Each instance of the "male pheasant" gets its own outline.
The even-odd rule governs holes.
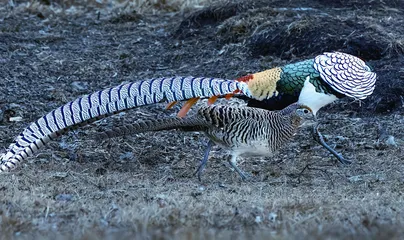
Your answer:
[[[213,103],[216,98],[222,96],[229,97],[233,95],[250,99],[250,106],[257,106],[272,109],[281,109],[291,103],[296,101],[309,107],[314,114],[322,107],[342,97],[346,96],[358,99],[363,99],[372,94],[375,87],[376,75],[361,59],[348,54],[335,52],[323,54],[311,59],[239,78],[238,81],[214,78],[177,77],[153,79],[133,82],[106,89],[80,97],[50,112],[31,124],[18,135],[15,140],[9,147],[6,153],[0,154],[0,171],[7,171],[14,168],[16,164],[32,154],[51,140],[68,130],[99,119],[103,117],[136,107],[163,102],[172,102],[189,100],[178,115],[184,116],[190,107],[200,98],[210,98],[208,102]],[[346,161],[333,151],[341,162]]]

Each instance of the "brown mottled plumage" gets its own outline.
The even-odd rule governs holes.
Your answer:
[[[213,143],[217,144],[230,151],[231,158],[228,160],[231,165],[240,175],[244,179],[246,178],[245,174],[236,166],[237,157],[241,155],[254,156],[269,156],[288,142],[293,136],[303,120],[315,118],[310,108],[300,104],[295,103],[279,111],[270,111],[262,109],[246,107],[219,106],[201,107],[196,115],[184,118],[176,118],[156,119],[136,122],[132,124],[112,129],[96,136],[97,139],[102,139],[150,131],[157,131],[175,129],[186,131],[201,131],[205,133]],[[209,146],[207,152],[198,170],[199,177],[207,161]]]

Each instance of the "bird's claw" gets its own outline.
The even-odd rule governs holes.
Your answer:
[[[200,164],[197,169],[194,173],[193,175],[195,176],[196,175],[198,176],[198,180],[201,181],[201,179],[202,173],[207,163],[209,156],[210,150],[214,143],[211,141],[209,141],[205,150],[203,159],[202,159]]]
[[[244,181],[250,181],[252,178],[253,177],[249,174],[247,174],[243,172],[238,172],[243,182]]]
[[[197,175],[199,181],[201,181],[202,173],[202,172],[204,168],[204,164],[202,162],[198,167],[196,171],[194,172],[193,176]]]
[[[325,141],[323,136],[318,129],[319,129],[319,127],[320,123],[316,123],[313,127],[313,138],[325,148],[333,155],[334,155],[341,164],[350,164],[353,162],[349,160],[342,158],[344,157],[328,145]]]

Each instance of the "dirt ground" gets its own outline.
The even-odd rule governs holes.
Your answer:
[[[245,183],[226,165],[226,153],[214,147],[201,183],[193,174],[202,156],[207,140],[203,134],[172,131],[142,134],[98,142],[91,140],[91,135],[102,130],[148,117],[175,115],[179,107],[166,111],[163,104],[142,107],[101,120],[64,135],[27,160],[16,170],[0,176],[0,239],[32,239],[39,236],[51,239],[116,239],[146,238],[151,239],[203,239],[207,238],[240,239],[337,239],[403,239],[404,232],[404,65],[404,4],[400,1],[327,1],[315,0],[293,1],[236,1],[212,5],[204,1],[183,7],[180,1],[152,1],[148,6],[104,1],[89,2],[43,1],[11,1],[0,4],[0,146],[4,150],[28,124],[57,107],[84,94],[129,81],[135,81],[161,76],[212,76],[232,79],[250,73],[312,57],[326,51],[342,51],[354,54],[369,62],[379,76],[374,95],[361,102],[344,99],[320,111],[321,129],[328,142],[354,163],[343,167],[328,153],[313,141],[307,128],[302,128],[293,141],[272,158],[244,158],[239,166],[254,177]]]

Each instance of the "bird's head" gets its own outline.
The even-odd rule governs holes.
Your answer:
[[[296,116],[302,119],[303,120],[316,120],[316,118],[312,110],[308,107],[304,105],[300,105],[295,111]]]
[[[315,123],[317,119],[314,112],[313,112],[311,108],[303,104],[297,103],[295,103],[286,108],[292,108],[290,114],[291,118],[290,118],[292,123],[295,127],[304,126],[310,126]]]
[[[311,108],[304,104],[303,104],[296,102],[281,110],[280,110],[283,115],[290,116],[290,117],[292,124],[296,126],[296,127],[300,126],[302,122],[308,122],[308,123],[317,121],[315,114]]]

